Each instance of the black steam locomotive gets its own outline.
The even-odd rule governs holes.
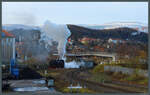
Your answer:
[[[64,68],[64,60],[51,60],[49,63],[49,67],[52,68]]]

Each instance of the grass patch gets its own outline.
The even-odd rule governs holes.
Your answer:
[[[93,76],[89,79],[92,81],[100,83],[104,83],[106,81],[111,81],[110,77],[107,75],[105,74],[107,73],[97,73],[93,74]]]
[[[109,75],[116,79],[123,79],[129,76],[126,74],[121,73],[123,72],[115,72]]]
[[[47,70],[47,74],[45,74],[45,70],[40,70],[37,72],[41,74],[39,75],[42,75],[44,77],[49,77],[47,76],[55,77],[61,75],[62,72],[65,72],[62,70],[57,70],[53,69],[55,70]]]
[[[104,72],[104,64],[100,64],[98,65],[94,68],[92,72],[95,73]]]
[[[93,91],[88,89],[89,88],[79,88],[81,89],[77,88],[68,89],[70,88],[64,88],[62,92],[65,93],[95,93]]]

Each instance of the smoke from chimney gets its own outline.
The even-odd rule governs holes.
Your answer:
[[[41,38],[45,38],[41,40],[45,40],[43,41],[47,42],[47,44],[51,45],[52,40],[58,42],[57,50],[58,50],[59,57],[60,61],[62,59],[64,59],[64,55],[66,52],[66,46],[68,37],[72,34],[71,33],[70,31],[67,27],[67,25],[60,24],[56,24],[49,21],[46,21],[42,27],[41,29],[43,37]]]

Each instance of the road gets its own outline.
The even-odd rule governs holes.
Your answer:
[[[16,91],[19,92],[25,92],[40,93],[47,93],[60,94],[60,92],[58,92],[53,88],[47,88],[45,84],[45,80],[41,79],[33,79],[31,80],[11,80],[8,82],[12,85],[9,86],[13,89],[12,90],[16,92]]]

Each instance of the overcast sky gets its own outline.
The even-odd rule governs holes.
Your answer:
[[[2,23],[5,24],[20,24],[37,25],[41,25],[47,20],[49,20],[55,23],[62,24],[103,24],[113,22],[139,22],[147,24],[148,22],[148,3],[146,2],[6,2],[2,2]]]

